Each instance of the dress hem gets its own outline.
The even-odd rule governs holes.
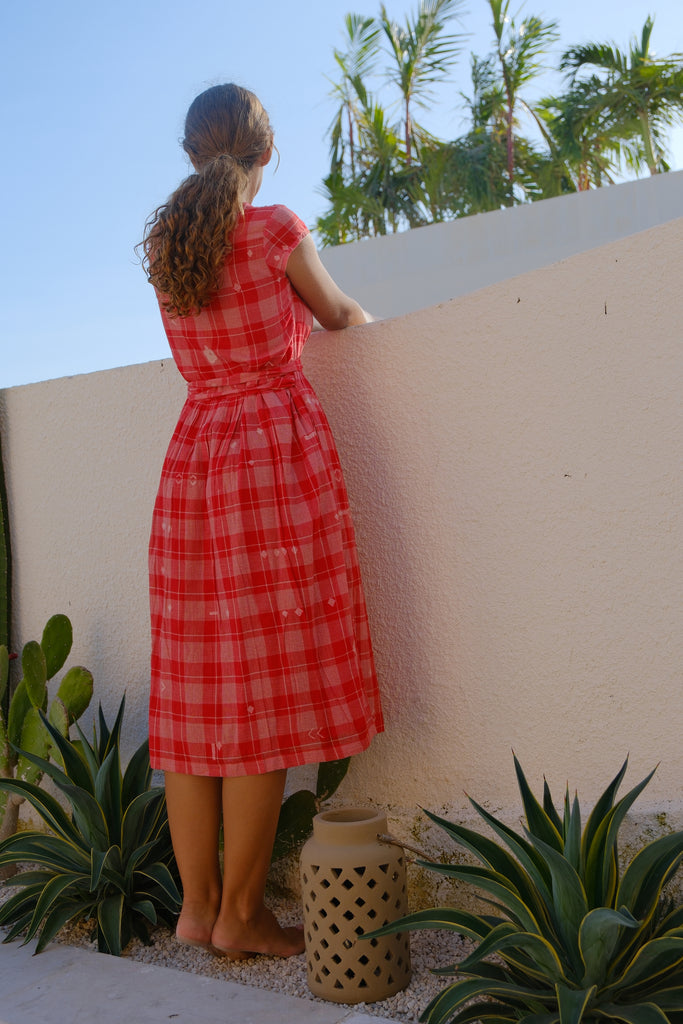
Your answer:
[[[161,756],[150,757],[152,770],[196,776],[226,778],[265,774],[269,772],[338,760],[358,754],[367,749],[374,737],[384,731],[384,725],[370,727],[365,738],[351,742],[339,744],[333,756],[327,756],[318,748],[314,751],[298,750],[286,754],[276,753],[252,762],[253,771],[247,770],[243,760],[199,765],[193,765],[191,771],[177,766],[179,761]]]

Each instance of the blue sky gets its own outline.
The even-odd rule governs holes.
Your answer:
[[[349,11],[377,15],[380,0],[322,0],[315,4],[266,0],[249,3],[212,0],[119,0],[107,4],[94,0],[18,0],[4,5],[0,20],[0,73],[4,159],[2,165],[3,223],[0,388],[165,357],[169,355],[153,295],[132,252],[147,216],[189,171],[179,144],[186,107],[198,91],[213,83],[234,80],[258,92],[272,119],[281,156],[279,170],[267,169],[259,202],[285,202],[311,225],[325,207],[318,190],[329,160],[325,134],[334,110],[326,77],[334,74],[333,47],[342,45],[343,16]],[[578,0],[562,5],[555,0],[528,0],[523,11],[559,20],[561,37],[554,59],[568,46],[587,41],[614,41],[625,49],[650,12],[655,16],[654,49],[663,54],[683,50],[683,19],[679,0]],[[460,31],[468,35],[453,81],[441,90],[438,105],[421,119],[437,135],[454,138],[463,128],[459,91],[469,92],[469,52],[487,53],[492,37],[486,0],[464,0]],[[390,15],[400,21],[416,2],[385,0]],[[683,130],[673,136],[673,167],[683,170]],[[558,89],[560,79],[549,71],[540,91]]]

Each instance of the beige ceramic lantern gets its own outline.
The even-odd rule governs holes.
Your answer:
[[[301,856],[301,872],[308,985],[314,994],[331,1001],[343,1003],[374,1002],[394,994],[407,986],[411,975],[409,937],[407,932],[363,940],[358,937],[393,922],[407,913],[405,857],[400,847],[379,840],[378,835],[387,832],[386,814],[367,808],[347,808],[322,812],[315,817],[313,835],[304,846]]]

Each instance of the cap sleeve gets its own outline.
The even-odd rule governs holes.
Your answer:
[[[264,229],[264,254],[267,265],[273,270],[284,270],[290,254],[309,232],[307,227],[301,219],[285,206],[280,205],[272,207],[272,212]]]

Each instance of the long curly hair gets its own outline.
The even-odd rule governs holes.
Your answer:
[[[195,315],[210,302],[219,288],[226,256],[230,249],[230,237],[242,212],[241,196],[250,170],[272,145],[273,135],[268,117],[258,98],[248,90],[233,84],[213,86],[196,97],[187,112],[183,145],[197,172],[185,179],[165,203],[157,208],[146,223],[143,239],[138,248],[142,250],[142,264],[148,279],[160,294],[163,308],[171,318]]]

